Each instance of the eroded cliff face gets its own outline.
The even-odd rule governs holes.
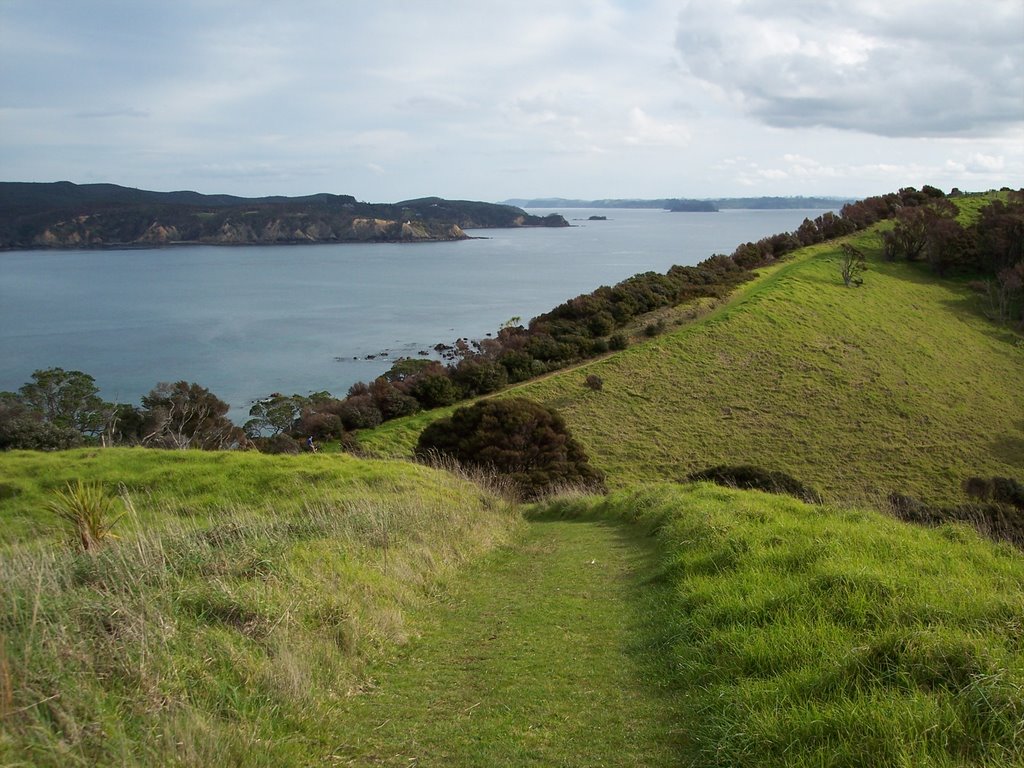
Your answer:
[[[98,216],[81,216],[49,226],[32,240],[35,247],[58,248],[153,246],[187,243],[229,245],[338,242],[407,242],[461,240],[468,237],[458,225],[364,217],[356,217],[340,222],[307,217],[274,218],[261,221],[253,221],[228,218],[216,223],[215,227],[194,225],[191,229],[154,220],[143,229],[138,227],[128,230]]]

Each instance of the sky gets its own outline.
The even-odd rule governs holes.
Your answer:
[[[794,195],[867,196],[925,184],[971,191],[1024,186],[1024,0],[584,0],[493,2],[482,0],[376,0],[372,3],[322,0],[0,0],[0,180],[102,182],[163,191],[186,189],[248,196],[331,192],[377,203],[428,196],[495,201],[515,197],[641,198]]]

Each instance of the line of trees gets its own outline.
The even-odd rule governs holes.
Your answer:
[[[1024,328],[1024,191],[1007,192],[1006,200],[995,200],[981,209],[976,220],[965,224],[958,219],[959,209],[949,198],[930,199],[926,204],[895,210],[893,227],[881,233],[884,258],[890,261],[903,260],[927,265],[938,277],[958,275],[976,277],[972,286],[987,297],[990,317],[1001,322],[1018,322]]]
[[[249,443],[246,433],[227,418],[228,405],[207,389],[190,382],[160,383],[141,399],[141,406],[106,402],[101,397],[93,377],[80,371],[51,368],[33,372],[31,379],[16,392],[0,392],[0,449],[26,449],[49,450],[71,448],[87,444],[122,445],[140,445],[159,448],[222,450],[248,447]]]

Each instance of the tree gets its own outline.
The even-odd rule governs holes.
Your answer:
[[[89,436],[96,437],[104,430],[115,407],[98,396],[98,388],[93,377],[80,371],[66,371],[60,367],[33,371],[32,381],[22,386],[19,391],[20,399],[29,409],[40,414],[44,421],[63,429],[72,429]]]
[[[160,383],[142,399],[144,423],[142,443],[146,445],[178,449],[197,448],[207,450],[218,450],[239,447],[245,444],[245,433],[225,417],[230,407],[208,390],[195,383],[179,381],[174,383]]]
[[[988,273],[994,275],[1024,260],[1024,198],[1015,195],[1007,202],[996,200],[983,208],[976,226],[979,254]]]
[[[471,358],[464,358],[458,365],[452,373],[452,378],[465,392],[467,397],[472,397],[493,392],[500,389],[508,384],[508,372],[504,366],[494,361]]]
[[[381,376],[370,385],[370,395],[385,421],[412,414],[420,410],[420,403],[413,397],[407,394]]]
[[[560,484],[580,484],[593,488],[603,488],[603,474],[590,466],[585,451],[572,437],[564,421],[558,413],[540,404],[523,398],[480,401],[472,406],[457,409],[450,417],[433,422],[421,434],[416,451],[419,457],[428,459],[437,455],[448,456],[463,464],[478,466],[508,475],[527,498],[533,498]]]
[[[248,414],[252,417],[244,426],[245,432],[251,438],[263,436],[273,437],[279,434],[291,431],[302,413],[304,407],[308,406],[308,400],[298,395],[286,396],[280,393],[276,393],[257,401],[251,408]]]
[[[846,287],[859,286],[863,284],[863,280],[860,276],[867,268],[865,256],[859,249],[847,243],[840,243],[840,269],[843,281]]]
[[[375,403],[373,397],[368,393],[349,395],[338,410],[338,414],[346,430],[352,430],[377,427],[383,420],[382,413]]]
[[[446,373],[439,372],[420,377],[414,382],[410,390],[413,397],[415,397],[424,408],[435,408],[450,405],[458,401],[462,395],[460,388],[456,385]]]
[[[14,393],[5,392],[0,394],[0,450],[18,449],[23,450],[59,450],[75,447],[84,441],[81,433],[71,427],[61,427],[44,419],[41,412],[30,408]]]

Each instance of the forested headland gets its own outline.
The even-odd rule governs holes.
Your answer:
[[[223,245],[352,242],[409,242],[465,239],[467,228],[569,226],[559,214],[539,218],[513,206],[429,197],[393,203],[366,203],[350,195],[321,194],[302,197],[243,198],[226,195],[205,195],[194,192],[152,192],[109,184],[35,183],[0,182],[0,249],[138,247],[180,244],[212,244]]]

